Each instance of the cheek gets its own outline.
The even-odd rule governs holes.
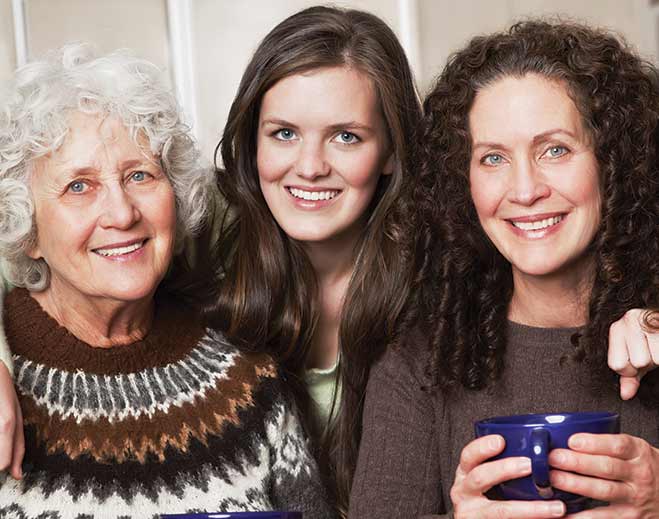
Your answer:
[[[560,193],[575,206],[583,208],[596,213],[599,219],[601,200],[601,196],[598,171],[596,165],[586,164],[581,167],[576,169],[568,174],[560,175],[557,179],[555,186]]]
[[[266,141],[259,140],[257,144],[257,153],[256,158],[258,175],[261,182],[273,182],[278,180],[291,168],[294,161],[291,150],[287,150],[284,146],[278,147],[272,146]]]
[[[333,161],[333,165],[339,172],[343,172],[343,178],[351,187],[369,189],[374,188],[383,172],[383,168],[386,161],[376,150],[366,154],[345,154],[337,156]]]
[[[478,215],[481,219],[495,214],[502,197],[499,193],[500,189],[495,183],[488,180],[485,176],[471,173],[469,181],[471,197]]]
[[[176,198],[172,187],[169,185],[164,190],[149,203],[144,205],[145,209],[149,211],[150,219],[166,239],[173,242],[176,234],[177,217]]]
[[[95,230],[94,219],[89,217],[87,212],[78,208],[52,207],[48,204],[37,204],[35,221],[37,228],[37,250],[34,254],[46,259],[70,255],[85,249],[89,239]],[[67,229],[66,233],[60,233],[61,229]]]

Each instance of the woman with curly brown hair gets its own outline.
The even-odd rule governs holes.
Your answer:
[[[552,486],[609,504],[587,512],[588,517],[648,517],[659,509],[659,377],[655,371],[642,381],[638,399],[620,400],[614,373],[607,366],[608,327],[631,307],[659,307],[659,91],[656,71],[611,35],[576,24],[530,21],[514,25],[509,31],[476,38],[452,57],[425,103],[420,179],[415,191],[419,214],[416,291],[401,336],[406,338],[371,369],[364,414],[363,435],[350,510],[350,517],[414,517],[425,514],[451,514],[455,517],[552,517],[565,515],[565,505],[558,501],[494,501],[486,493],[498,483],[530,474],[528,458],[486,461],[503,450],[504,442],[498,435],[473,440],[473,422],[489,416],[560,411],[610,410],[620,414],[624,435],[573,435],[569,450],[555,450],[550,457]],[[649,331],[658,329],[656,314],[645,319]]]

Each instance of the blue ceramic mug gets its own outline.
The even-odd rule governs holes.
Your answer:
[[[176,514],[161,514],[160,519],[302,519],[302,512],[268,511],[266,512],[224,512],[202,513]]]
[[[555,448],[568,448],[568,441],[571,435],[582,432],[589,433],[607,433],[612,434],[620,432],[620,422],[618,414],[606,412],[581,412],[575,413],[536,414],[518,415],[490,418],[475,423],[476,438],[496,433],[502,436],[506,443],[504,451],[493,459],[523,456],[531,459],[532,467],[532,475],[508,481],[496,486],[503,499],[510,500],[543,500],[556,499],[565,502],[569,514],[585,509],[589,501],[586,497],[552,488],[549,481],[549,468],[548,457],[549,451]]]

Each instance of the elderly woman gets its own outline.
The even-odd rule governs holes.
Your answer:
[[[198,156],[172,96],[164,87],[157,69],[148,63],[119,53],[95,59],[84,46],[70,46],[47,59],[19,70],[0,110],[0,257],[10,282],[18,287],[5,298],[4,327],[14,357],[16,384],[24,417],[27,471],[19,481],[8,477],[0,487],[0,517],[154,517],[165,512],[294,509],[305,511],[305,517],[328,517],[318,473],[274,365],[267,356],[242,354],[219,334],[205,329],[196,315],[172,295],[158,289],[185,237],[203,224],[210,194],[210,176],[198,166]]]
[[[656,370],[642,380],[638,398],[621,401],[615,377],[607,365],[608,327],[631,307],[659,308],[659,89],[656,70],[610,34],[576,24],[526,21],[504,32],[476,38],[452,57],[425,103],[421,178],[416,190],[424,248],[420,254],[415,327],[401,334],[405,347],[393,348],[371,371],[364,412],[364,430],[349,515],[355,518],[438,516],[461,518],[535,518],[564,516],[567,507],[561,501],[500,501],[489,491],[499,483],[529,475],[532,462],[526,457],[490,460],[504,449],[504,438],[493,435],[474,440],[473,422],[487,417],[525,413],[608,410],[620,414],[622,434],[573,434],[568,449],[554,449],[550,456],[552,487],[591,498],[599,506],[574,517],[655,517],[659,508],[659,374]],[[647,318],[647,329],[657,331],[658,321]]]

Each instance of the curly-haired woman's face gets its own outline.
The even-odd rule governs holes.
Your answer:
[[[325,243],[339,242],[344,237],[356,236],[363,223],[363,217],[372,199],[381,175],[391,173],[393,164],[386,123],[381,112],[376,92],[369,78],[354,68],[334,67],[289,76],[276,83],[263,97],[257,133],[257,164],[261,189],[269,208],[278,224],[290,237],[304,242]]]
[[[511,262],[515,275],[542,276],[581,272],[587,249],[600,225],[600,195],[597,163],[589,135],[584,127],[580,113],[562,84],[537,75],[530,74],[523,77],[504,77],[479,92],[469,115],[469,123],[473,146],[470,167],[471,194],[481,225],[498,250]]]

